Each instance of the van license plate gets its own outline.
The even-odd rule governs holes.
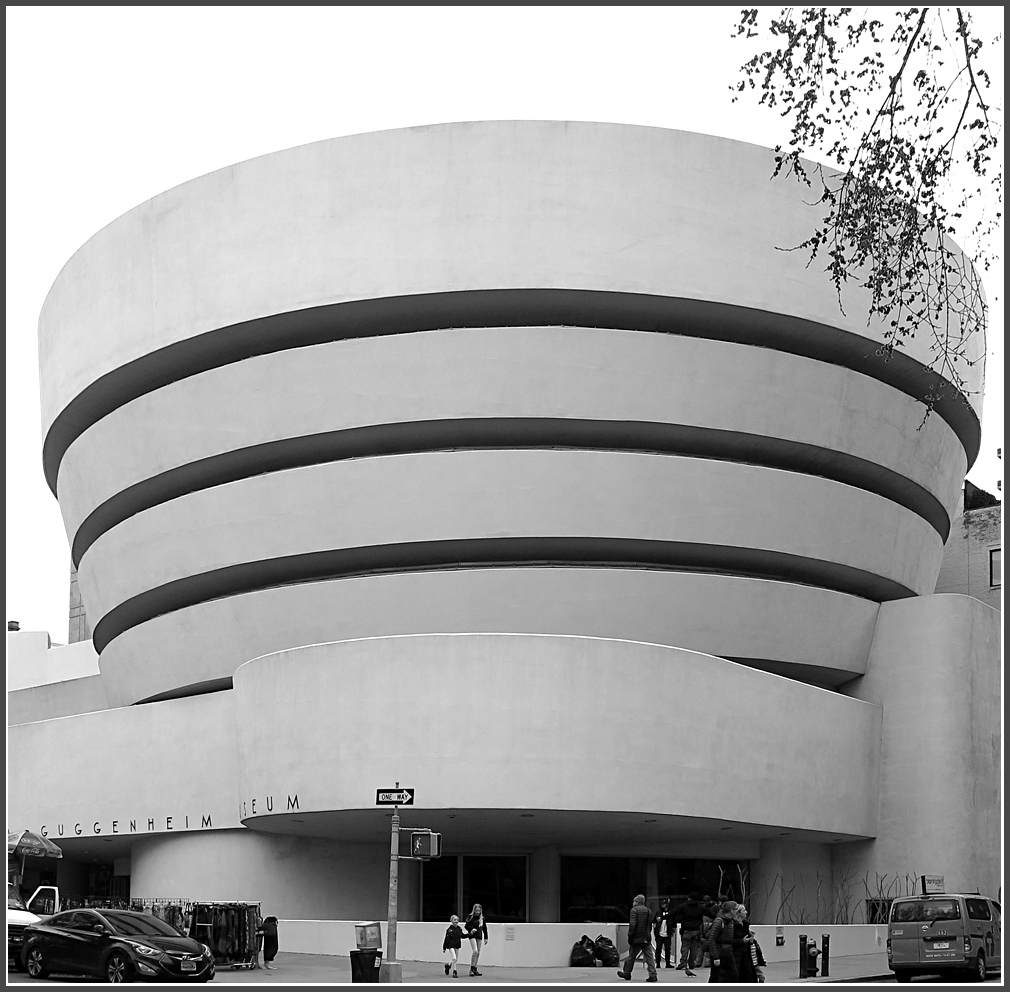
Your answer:
[[[183,960],[181,963],[181,967],[182,971],[196,971],[196,962],[191,960]]]
[[[946,950],[950,948],[950,943],[946,941],[944,942],[935,942],[932,946],[934,950]]]

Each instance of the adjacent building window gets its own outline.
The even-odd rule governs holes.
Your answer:
[[[990,549],[989,557],[990,587],[1001,587],[1001,548]]]
[[[881,898],[879,899],[866,899],[866,924],[887,924],[889,918],[891,905],[894,900]]]

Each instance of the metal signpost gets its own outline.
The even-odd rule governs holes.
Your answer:
[[[399,805],[413,805],[414,797],[414,789],[400,789],[398,781],[393,790],[376,790],[376,806],[392,805],[394,809],[391,822],[391,835],[387,925],[387,957],[382,966],[385,982],[396,983],[402,982],[402,971],[400,963],[396,959],[396,941],[398,898],[399,821],[398,809]]]
[[[393,789],[377,789],[376,794],[376,806],[392,805],[394,809],[391,820],[390,862],[387,919],[387,948],[388,956],[381,965],[381,981],[395,983],[402,982],[402,966],[396,959],[396,945],[398,898],[398,872],[400,820],[398,812],[399,805],[414,806],[414,789],[400,788],[398,781]],[[405,857],[409,860],[425,861],[441,856],[441,835],[423,827],[411,834],[411,855]]]

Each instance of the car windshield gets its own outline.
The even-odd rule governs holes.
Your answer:
[[[928,922],[936,920],[953,920],[960,919],[960,909],[956,899],[922,899],[911,901],[896,902],[893,907],[891,921],[896,923],[917,922]]]
[[[27,912],[27,908],[17,889],[10,883],[8,885],[8,909],[20,910]]]
[[[137,914],[120,913],[104,911],[103,915],[117,933],[124,936],[159,936],[178,937],[184,936],[168,924],[152,916]]]

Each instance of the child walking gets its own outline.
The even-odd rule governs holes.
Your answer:
[[[443,952],[449,953],[449,959],[445,964],[445,973],[448,977],[451,968],[453,978],[458,978],[456,967],[463,934],[458,915],[451,915],[450,924],[445,933],[443,944]]]

